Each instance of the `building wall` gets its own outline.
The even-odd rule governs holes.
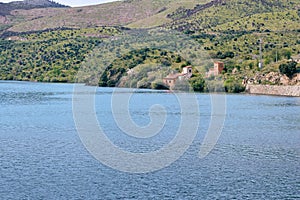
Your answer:
[[[300,86],[285,86],[267,85],[247,85],[246,90],[248,93],[253,94],[269,95],[286,96],[300,97]]]
[[[222,62],[214,62],[214,67],[209,69],[210,70],[206,73],[206,77],[215,76],[219,75],[220,74],[221,74],[224,69],[224,63]]]
[[[163,81],[164,84],[170,87],[173,87],[175,84],[176,80],[174,79],[168,79],[164,78]]]
[[[214,65],[214,72],[215,76],[221,74],[224,68],[224,63],[222,62],[215,62]]]
[[[192,67],[188,66],[183,68],[183,72],[181,73],[186,74],[192,74]]]

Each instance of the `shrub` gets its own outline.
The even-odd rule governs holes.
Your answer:
[[[162,82],[160,81],[155,81],[151,83],[151,89],[164,90],[170,89]]]
[[[226,80],[224,83],[225,91],[231,93],[239,93],[245,91],[245,87],[242,85],[241,81],[230,79]]]
[[[174,86],[175,87],[173,87],[170,89],[178,91],[183,92],[189,92],[191,88],[190,89],[190,84],[185,80],[177,80]]]
[[[189,81],[190,84],[194,91],[199,92],[203,92],[205,88],[205,80],[201,77],[192,77]]]
[[[297,63],[293,61],[291,62],[280,64],[279,68],[280,72],[281,73],[287,75],[288,77],[292,77],[292,75],[296,73],[297,69],[296,67]]]
[[[205,91],[206,92],[225,92],[223,84],[223,81],[221,80],[216,79],[212,80],[206,80]]]

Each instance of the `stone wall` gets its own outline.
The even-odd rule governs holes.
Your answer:
[[[247,85],[246,87],[246,91],[251,94],[259,94],[268,95],[287,96],[300,97],[300,86],[285,86],[267,85]]]

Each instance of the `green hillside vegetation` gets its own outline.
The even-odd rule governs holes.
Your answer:
[[[107,86],[111,87],[120,86],[139,88],[150,88],[153,81],[162,82],[163,78],[169,74],[172,70],[180,72],[183,67],[187,65],[186,61],[178,55],[172,52],[168,52],[163,50],[157,49],[151,49],[147,48],[145,49],[134,50],[125,55],[123,55],[119,58],[115,60],[108,66],[106,70],[101,76],[99,82],[99,86]],[[131,69],[131,73],[127,72]]]
[[[206,81],[213,90],[218,90],[220,79],[224,81],[225,89],[230,92],[239,92],[243,90],[242,80],[246,77],[253,77],[257,72],[266,73],[273,71],[277,71],[280,64],[290,59],[292,55],[298,55],[300,52],[300,42],[299,38],[300,34],[300,11],[299,2],[295,1],[238,1],[232,0],[230,1],[215,1],[214,5],[202,10],[203,5],[194,7],[194,9],[180,9],[168,16],[174,20],[174,21],[166,25],[167,28],[182,31],[191,37],[196,39],[199,43],[203,44],[205,49],[213,59],[225,62],[225,69],[224,74],[220,77],[213,77]],[[260,41],[262,40],[262,53],[263,69],[258,69]]]
[[[96,47],[104,38],[118,33],[119,31],[114,28],[105,27],[103,28],[95,28],[75,30],[61,30],[29,34],[21,34],[17,36],[15,41],[11,40],[0,40],[0,49],[1,53],[0,58],[0,78],[3,80],[23,80],[28,81],[61,82],[73,82],[76,74],[81,63],[92,49]]]
[[[280,0],[276,1],[264,0],[255,0],[251,1],[243,0],[229,0],[227,1],[215,0],[213,4],[209,7],[205,9],[201,9],[201,5],[195,7],[192,10],[180,8],[169,16],[175,20],[167,26],[182,31],[186,30],[193,31],[207,31],[208,28],[211,28],[221,24],[227,23],[236,20],[249,16],[266,13],[273,12],[280,12],[290,10],[294,10],[300,3],[296,0],[286,1]]]
[[[172,22],[172,19],[168,18],[168,15],[176,11],[177,9],[182,8],[188,9],[193,8],[197,5],[202,4],[209,2],[209,0],[184,0],[186,1],[178,0],[174,0],[170,1],[164,0],[166,1],[157,1],[161,3],[160,4],[161,8],[156,14],[134,22],[127,25],[127,27],[132,28],[150,28],[154,27],[161,26],[167,23]]]
[[[89,57],[82,63],[82,67],[77,77],[79,82],[85,82],[90,85],[98,85],[104,87],[124,87],[143,88],[164,89],[168,87],[163,84],[163,78],[170,73],[177,73],[182,72],[182,68],[192,64],[199,67],[194,68],[195,76],[199,74],[200,66],[206,63],[208,55],[205,54],[199,45],[192,39],[187,37],[183,34],[175,33],[169,36],[169,32],[154,30],[147,31],[142,30],[134,33],[130,31],[123,36],[119,35],[116,40],[103,43],[91,53]]]

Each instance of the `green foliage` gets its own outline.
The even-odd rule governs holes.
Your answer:
[[[218,51],[215,57],[215,58],[222,59],[230,58],[234,58],[234,53],[233,52],[229,52],[229,51],[223,53],[219,51]]]
[[[264,66],[271,65],[284,59],[290,59],[292,55],[296,55],[300,53],[299,34],[299,26],[300,16],[297,14],[300,12],[294,9],[297,4],[296,0],[288,2],[281,0],[277,1],[265,0],[252,1],[240,0],[231,0],[219,5],[216,0],[214,5],[210,3],[197,6],[191,9],[181,8],[168,16],[175,20],[166,25],[172,29],[176,29],[185,33],[199,42],[212,58],[226,60],[223,62],[234,61],[233,65],[237,65],[241,66],[241,70],[245,70],[249,63],[256,63],[259,58],[259,54],[260,38],[263,42],[262,47],[263,62]],[[252,65],[250,69],[256,69],[258,64]]]
[[[175,91],[184,92],[189,92],[191,91],[191,87],[188,81],[184,79],[180,80],[179,78],[175,83],[175,84],[171,89]]]
[[[212,80],[206,80],[206,85],[205,92],[225,92],[225,87],[224,89],[223,81],[219,79],[214,79]]]
[[[226,73],[232,73],[233,69],[237,66],[228,64],[226,66],[225,64],[224,71]]]
[[[118,86],[122,85],[126,87],[136,87],[147,88],[162,87],[155,83],[161,82],[162,78],[167,75],[170,69],[174,69],[175,70],[179,68],[179,66],[185,65],[187,62],[181,56],[174,53],[158,49],[142,48],[144,49],[136,49],[126,54],[122,55],[118,58],[112,61],[112,63],[106,68],[104,73],[100,76],[99,85],[103,87],[109,86],[111,87]],[[154,85],[150,84],[155,81]],[[161,81],[157,81],[158,78]],[[131,73],[128,72],[131,70]]]
[[[280,64],[279,69],[281,73],[287,75],[289,77],[293,77],[291,76],[297,72],[297,63],[293,61],[291,62]]]
[[[155,81],[151,83],[151,89],[165,90],[170,89],[161,81]]]
[[[223,3],[225,4],[220,4],[219,1],[212,1],[206,4],[202,5],[198,5],[191,9],[179,9],[168,16],[174,20],[168,25],[171,27],[178,30],[188,32],[190,33],[199,31],[204,31],[210,28],[216,27],[219,25],[231,22],[238,21],[244,18],[251,17],[256,14],[271,13],[278,12],[282,12],[288,10],[293,10],[297,4],[297,0],[292,0],[288,2],[283,0],[276,1],[268,0],[246,1],[248,0],[231,0]],[[236,23],[235,27],[241,27],[244,31],[251,27],[255,30],[265,29],[265,24],[264,26],[263,21],[269,20],[267,18],[262,20],[258,24],[256,20],[253,24],[248,20],[251,23]],[[234,29],[234,26],[229,24],[226,26],[226,30]]]
[[[0,66],[0,78],[3,80],[20,80],[33,81],[56,82],[74,82],[74,79],[77,72],[85,58],[98,44],[100,44],[102,39],[95,37],[88,37],[84,35],[85,29],[80,30],[61,30],[25,34],[20,34],[13,39],[15,40],[0,40],[0,49],[1,53]],[[91,33],[100,31],[106,34],[113,34],[115,33],[114,29],[98,28],[89,30]]]
[[[224,82],[225,91],[231,93],[239,93],[245,91],[245,87],[242,85],[242,81],[240,80],[229,79]]]
[[[191,86],[195,92],[204,92],[205,88],[205,80],[202,78],[204,77],[198,76],[194,77],[192,77],[189,81],[189,82]]]

